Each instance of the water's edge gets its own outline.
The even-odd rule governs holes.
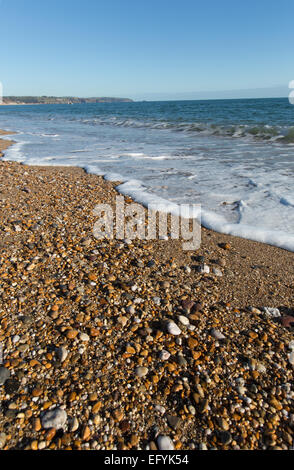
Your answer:
[[[227,223],[222,216],[210,211],[203,210],[199,211],[199,206],[185,213],[181,213],[181,216],[197,218],[203,227],[212,231],[261,243],[273,246],[287,251],[294,252],[294,237],[281,231],[268,231],[251,226],[242,225],[231,223]],[[81,168],[88,174],[95,174],[102,177],[106,181],[113,183],[113,187],[119,194],[130,197],[136,202],[148,209],[148,205],[158,205],[161,211],[169,212],[179,216],[179,206],[166,199],[157,196],[145,190],[143,186],[138,185],[138,181],[126,180],[116,184],[121,180],[115,175],[111,176],[106,173],[95,172],[88,165],[67,165],[67,167],[77,168]],[[64,166],[66,165],[40,164],[32,164],[21,162],[21,164],[31,166],[38,166],[42,167],[46,166],[53,167]],[[10,140],[9,137],[18,133],[10,133],[0,137],[3,140]],[[4,149],[2,159],[6,161],[13,161],[5,157],[5,151]],[[19,143],[12,141],[11,147]]]

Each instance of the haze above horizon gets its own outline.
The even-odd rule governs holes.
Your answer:
[[[35,0],[0,0],[1,29],[2,38],[0,76],[5,96],[104,96],[128,98],[136,100],[166,100],[286,97],[289,93],[288,84],[294,77],[292,56],[294,3],[289,0],[249,0],[236,5],[236,0],[212,1],[207,4],[194,0],[151,0],[140,2],[133,0],[84,0],[82,4],[77,0],[55,0],[39,2]]]

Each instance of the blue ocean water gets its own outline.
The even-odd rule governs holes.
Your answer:
[[[129,194],[142,203],[164,199],[173,203],[202,204],[202,224],[219,232],[228,233],[272,244],[294,251],[294,196],[293,187],[294,165],[294,107],[286,98],[270,99],[115,103],[68,105],[0,106],[0,128],[18,132],[13,138],[17,143],[6,152],[5,158],[35,165],[72,165],[81,166],[94,173],[103,174],[107,178],[124,183],[118,188],[121,192]]]

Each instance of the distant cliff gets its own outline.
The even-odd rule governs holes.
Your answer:
[[[71,97],[64,97],[42,96],[8,96],[3,98],[3,105],[16,105],[53,104],[70,104],[93,103],[105,103],[128,102],[132,102],[133,100],[126,98],[102,97],[85,98]]]

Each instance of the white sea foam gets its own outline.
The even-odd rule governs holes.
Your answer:
[[[192,217],[201,220],[201,224],[207,228],[222,233],[237,236],[251,240],[268,244],[282,248],[290,251],[294,251],[294,235],[283,233],[285,232],[274,230],[268,230],[259,227],[237,223],[233,224],[227,223],[224,217],[214,212],[203,209],[199,213],[199,208],[195,208],[194,212],[180,213],[184,217]],[[154,194],[147,192],[141,182],[137,180],[130,180],[118,186],[117,189],[122,194],[127,195],[147,207],[150,205],[154,206],[158,205],[162,210],[179,216],[179,206],[168,201]],[[240,201],[239,209],[242,213],[245,205],[243,201]]]

